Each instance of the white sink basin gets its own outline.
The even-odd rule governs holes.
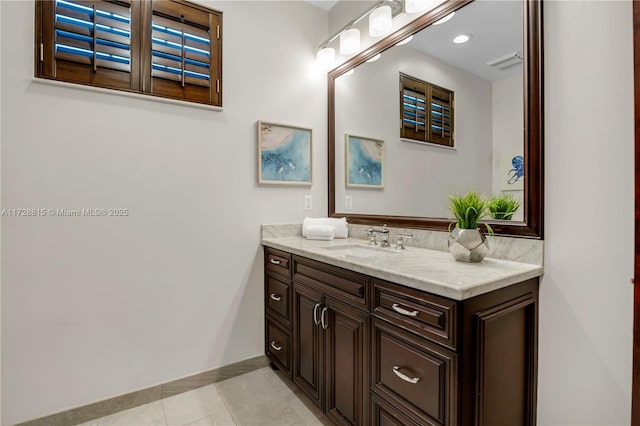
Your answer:
[[[343,246],[336,246],[324,247],[323,249],[331,252],[332,254],[349,256],[361,258],[371,258],[386,254],[395,254],[395,252],[380,249],[376,248],[359,245],[345,245]]]

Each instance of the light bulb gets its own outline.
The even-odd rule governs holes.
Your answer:
[[[444,23],[450,20],[455,14],[455,12],[452,12],[439,20],[433,23],[432,25],[439,25]]]
[[[396,46],[400,46],[408,43],[413,39],[413,35],[412,35],[397,43]]]
[[[462,34],[457,36],[453,39],[453,42],[457,44],[460,44],[468,42],[472,37],[471,35]]]
[[[387,34],[391,31],[392,27],[392,12],[391,7],[387,5],[383,5],[375,9],[369,16],[369,35],[373,37],[378,37],[383,36]]]
[[[340,36],[340,53],[346,55],[355,53],[359,51],[360,47],[360,31],[354,27],[343,32]]]
[[[328,70],[332,68],[335,62],[335,49],[328,47],[324,47],[317,52],[317,62],[320,67],[324,70]]]

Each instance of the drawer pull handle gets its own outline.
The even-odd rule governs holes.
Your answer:
[[[270,260],[270,264],[271,263],[275,265],[280,265],[282,261],[271,258]]]
[[[420,311],[415,310],[413,311],[409,311],[400,307],[399,305],[394,303],[392,307],[395,311],[403,315],[408,316],[414,317],[418,316],[419,312]]]
[[[273,349],[277,351],[281,351],[282,349],[282,347],[277,345],[275,341],[272,341],[270,344],[270,345]]]
[[[271,299],[275,301],[280,301],[282,300],[282,296],[278,295],[274,293],[273,292],[270,296]]]
[[[320,324],[320,320],[319,320],[317,315],[317,311],[320,306],[320,303],[316,303],[314,307],[313,314],[313,318],[315,326]]]
[[[321,324],[322,328],[326,330],[328,328],[328,324],[326,323],[326,319],[327,307],[324,307],[321,313]]]
[[[420,380],[420,378],[413,378],[409,377],[401,372],[399,366],[394,366],[393,368],[393,372],[402,380],[412,384],[417,384]]]

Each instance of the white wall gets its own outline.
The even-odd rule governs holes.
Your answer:
[[[540,315],[538,425],[628,425],[630,420],[632,356],[632,315],[633,293],[629,280],[633,273],[634,186],[632,12],[632,1],[545,1],[545,172],[545,274],[541,286]]]
[[[202,2],[224,11],[224,113],[32,83],[33,1],[2,2],[2,52],[9,61],[2,62],[2,208],[130,208],[127,218],[56,217],[2,218],[2,424],[11,424],[263,354],[263,284],[260,224],[299,222],[307,215],[326,215],[326,77],[315,69],[315,49],[328,33],[328,13],[303,2]],[[256,186],[256,120],[260,119],[313,128],[313,188]],[[314,194],[314,210],[303,212],[303,194]],[[106,118],[113,121],[110,127],[99,123]]]
[[[473,190],[490,195],[492,182],[492,100],[491,83],[465,71],[442,62],[408,46],[397,46],[384,52],[379,60],[358,66],[354,74],[337,78],[336,84],[336,211],[345,212],[345,194],[353,197],[353,212],[360,213],[416,216],[451,217],[447,209],[448,195],[454,192],[463,193]],[[455,95],[455,150],[438,146],[401,141],[399,133],[399,100],[398,89],[400,72],[453,91]],[[386,155],[384,189],[345,188],[344,133],[384,140]]]
[[[523,191],[502,191],[502,183],[504,176],[502,163],[504,154],[515,153],[523,154],[524,120],[524,114],[523,72],[519,72],[510,77],[492,83],[493,141],[492,144],[493,164],[492,194],[510,194],[523,202]],[[523,207],[521,207],[512,218],[515,221],[523,221]]]

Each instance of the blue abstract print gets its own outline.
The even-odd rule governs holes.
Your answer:
[[[311,168],[310,131],[286,128],[263,124],[261,130],[262,134],[261,167],[262,181],[297,182],[311,183]]]
[[[350,135],[348,146],[348,162],[347,166],[348,172],[348,184],[353,185],[375,186],[379,187],[383,184],[382,173],[382,142],[357,138]]]

